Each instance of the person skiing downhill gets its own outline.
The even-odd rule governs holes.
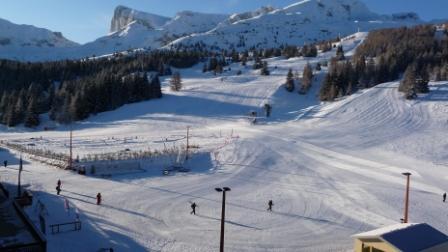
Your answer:
[[[272,206],[274,205],[272,200],[269,200],[268,203],[268,209],[267,210],[272,212]]]
[[[57,186],[61,187],[61,181],[62,180],[58,179],[57,184]]]
[[[96,197],[97,201],[97,205],[100,205],[101,203],[102,198],[101,193],[98,193]]]
[[[446,191],[443,195],[443,202],[446,202],[446,195],[447,197]]]
[[[190,214],[196,215],[196,209],[197,205],[194,201],[191,205],[192,211],[191,210]]]

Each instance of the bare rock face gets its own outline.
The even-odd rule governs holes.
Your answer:
[[[119,31],[124,28],[132,22],[136,22],[145,26],[151,29],[158,28],[162,26],[171,19],[169,18],[144,12],[139,11],[123,6],[117,6],[114,12],[114,15],[112,19],[111,24],[110,32],[115,32]]]

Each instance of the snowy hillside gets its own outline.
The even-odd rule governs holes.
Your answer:
[[[316,79],[309,93],[303,96],[285,91],[284,84],[288,68],[301,72],[307,63],[315,64],[336,55],[334,50],[313,58],[268,58],[271,75],[261,76],[258,70],[252,70],[252,60],[246,67],[234,63],[221,76],[202,72],[202,65],[181,70],[184,88],[179,92],[169,91],[169,78],[163,79],[164,98],[124,106],[115,111],[102,113],[74,125],[74,154],[82,158],[95,153],[158,150],[186,144],[186,128],[190,126],[189,144],[197,147],[186,165],[192,172],[162,175],[164,168],[172,162],[168,158],[137,160],[142,168],[120,175],[80,175],[38,163],[28,155],[24,155],[26,161],[21,183],[34,192],[34,198],[43,203],[48,211],[46,218],[48,224],[72,221],[78,213],[83,224],[81,231],[47,236],[49,251],[94,251],[112,247],[117,251],[218,251],[222,196],[213,189],[219,186],[228,186],[226,213],[226,251],[350,251],[353,245],[351,235],[386,225],[398,223],[402,217],[405,182],[402,172],[411,172],[410,222],[427,222],[447,234],[448,228],[440,218],[447,212],[441,196],[447,189],[448,170],[447,140],[448,82],[430,83],[431,92],[413,101],[405,100],[397,90],[398,82],[385,83],[331,103],[320,103],[316,98],[321,80],[327,69],[315,73]],[[68,153],[68,127],[57,127],[50,131],[15,128],[8,129],[2,126],[0,136],[2,140],[33,148]],[[8,159],[12,165],[0,170],[2,182],[16,184],[19,153],[0,151],[0,160]],[[366,33],[359,33],[342,42],[348,56],[365,37]],[[264,119],[262,107],[266,103],[273,104],[272,117]],[[259,123],[253,126],[248,119],[248,111],[258,111]],[[62,196],[56,196],[54,188],[58,179],[62,180]],[[95,205],[95,196],[99,191],[103,196],[103,205]],[[36,205],[27,210],[38,224]],[[192,201],[198,204],[197,215],[190,215]],[[268,199],[274,201],[273,212],[266,212]],[[64,199],[68,200],[71,210],[64,209]]]
[[[0,54],[2,58],[16,59],[14,58],[22,59],[28,57],[27,53],[37,51],[48,51],[57,50],[61,48],[67,49],[68,48],[72,48],[79,45],[67,39],[59,32],[53,32],[49,30],[29,25],[19,25],[0,18]]]
[[[374,29],[412,25],[423,23],[415,14],[399,14],[391,16],[381,16],[371,12],[360,0],[305,0],[286,7],[282,9],[278,9],[236,22],[226,22],[215,29],[203,34],[195,35],[178,39],[173,44],[191,45],[199,43],[224,49],[233,49],[242,50],[253,47],[261,48],[278,47],[285,44],[294,45],[301,45],[334,38],[338,36],[345,36],[359,30],[364,31],[368,31]]]
[[[9,30],[4,28],[0,32],[0,58],[15,59],[25,61],[56,60],[63,59],[78,59],[94,55],[98,56],[133,49],[155,49],[165,46],[169,48],[173,45],[192,45],[199,43],[215,48],[244,50],[253,47],[263,48],[270,47],[278,47],[285,44],[296,45],[330,39],[351,34],[359,30],[364,31],[389,27],[410,26],[423,23],[415,13],[402,13],[389,16],[372,13],[360,0],[304,0],[283,8],[263,7],[251,12],[238,13],[231,15],[198,13],[190,11],[182,11],[172,18],[168,18],[120,6],[115,9],[110,28],[111,33],[81,46],[76,46],[63,38],[60,34],[47,31],[44,38],[34,36],[32,32],[26,32],[30,38],[21,40],[14,37],[1,35]],[[12,34],[25,34],[12,29]],[[23,46],[29,44],[33,46]]]
[[[248,19],[256,17],[261,15],[266,14],[276,9],[271,6],[265,6],[267,7],[262,7],[256,10],[251,12],[237,13],[234,14],[229,17],[225,22],[230,24],[235,23],[239,21]]]
[[[186,11],[178,13],[174,18],[166,20],[162,18],[157,19],[154,15],[129,9],[120,6],[116,9],[112,24],[111,30],[115,30],[118,26],[120,29],[108,35],[81,46],[75,50],[67,51],[67,57],[71,58],[84,57],[95,55],[96,56],[140,48],[151,49],[156,49],[165,45],[176,38],[186,35],[208,31],[214,27],[223,20],[227,18],[227,15],[213,14],[208,14]],[[126,18],[121,17],[117,18],[118,14],[125,15]],[[122,13],[128,13],[127,16]]]
[[[190,35],[195,33],[206,32],[216,27],[219,23],[228,18],[228,15],[218,14],[208,14],[188,11],[178,12],[174,18],[161,28],[169,35],[182,36]]]
[[[60,32],[53,32],[46,29],[40,28],[35,27],[30,25],[21,25],[15,24],[3,19],[0,19],[0,48],[4,49],[16,47],[35,47],[39,48],[60,47],[72,47],[77,45],[77,44],[64,38]]]

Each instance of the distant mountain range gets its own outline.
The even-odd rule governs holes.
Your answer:
[[[360,0],[304,0],[283,8],[263,7],[255,11],[230,15],[220,14],[210,14],[187,11],[178,12],[175,17],[171,18],[135,10],[122,6],[116,7],[111,23],[110,34],[88,43],[80,45],[67,39],[60,33],[32,26],[14,24],[0,18],[0,58],[12,59],[24,61],[41,61],[65,59],[73,59],[110,54],[131,49],[154,49],[181,45],[190,46],[201,44],[216,49],[231,49],[242,50],[255,47],[260,48],[276,47],[285,44],[296,45],[334,38],[339,35],[343,36],[353,33],[358,30],[367,31],[380,28],[404,26],[409,26],[425,23],[414,13],[405,13],[390,15],[380,15],[372,12]]]

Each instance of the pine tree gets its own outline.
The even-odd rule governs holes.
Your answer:
[[[255,57],[253,68],[254,70],[261,69],[263,66],[263,62],[261,61],[261,57],[260,59],[257,55],[257,57]]]
[[[150,83],[151,94],[151,98],[161,98],[162,96],[161,86],[159,76],[157,75],[158,76],[153,76],[153,77]]]
[[[312,84],[313,76],[314,78],[313,73],[311,65],[308,62],[303,71],[303,75],[301,85],[301,87],[299,91],[300,94],[306,94],[310,88]]]
[[[239,56],[238,52],[234,49],[233,49],[231,54],[232,60],[232,62],[239,62]]]
[[[66,95],[64,99],[63,105],[60,110],[56,117],[56,120],[61,123],[66,124],[70,124],[73,120],[71,113],[70,115],[70,111],[71,97],[68,95]],[[96,112],[98,112],[97,110]]]
[[[334,97],[333,93],[335,92],[331,91],[334,89],[332,82],[332,76],[329,74],[328,73],[325,77],[324,82],[323,80],[322,85],[319,94],[319,99],[322,101],[333,101],[335,97]]]
[[[399,87],[399,91],[405,93],[406,100],[407,99],[415,99],[417,95],[416,94],[416,87],[415,89],[416,83],[416,68],[414,64],[408,66],[403,77],[403,79],[400,83]]]
[[[381,56],[379,59],[378,64],[376,67],[376,72],[375,76],[376,76],[375,80],[376,80],[375,82],[379,84],[379,83],[383,83],[388,81],[389,72],[388,71],[388,65],[385,60],[385,58]]]
[[[179,72],[175,72],[172,77],[170,81],[170,87],[172,91],[180,91],[182,88],[182,83],[181,76]]]
[[[0,101],[0,113],[3,114],[5,113],[3,112],[5,112],[9,102],[9,94],[7,92],[3,92],[2,97]]]
[[[266,117],[270,117],[272,109],[272,106],[270,104],[266,103],[265,105],[264,103],[264,108]]]
[[[89,113],[86,102],[82,99],[83,96],[81,92],[77,92],[73,99],[72,98],[69,107],[69,113],[71,117],[74,121],[81,120],[82,120],[88,117]]]
[[[215,69],[214,70],[215,75],[218,74],[222,74],[223,70],[223,66],[221,62],[217,62],[219,63],[217,64]]]
[[[341,45],[337,47],[336,56],[337,60],[345,60],[345,57],[343,48]]]
[[[247,52],[245,52],[242,56],[241,60],[241,64],[242,66],[246,66],[247,65],[247,61],[248,55],[247,57]]]
[[[260,74],[264,76],[266,76],[270,75],[270,72],[268,68],[268,63],[265,61],[263,61],[262,65],[262,69],[260,70]]]
[[[416,81],[415,88],[417,93],[429,93],[429,75],[427,70],[422,70],[420,75],[419,76]]]
[[[293,92],[295,87],[294,82],[293,76],[292,69],[289,69],[287,76],[286,81],[285,87],[288,92]]]
[[[209,59],[208,68],[209,71],[215,71],[217,67],[218,63],[218,61],[216,57],[214,56]]]
[[[23,122],[25,110],[25,104],[21,95],[19,93],[19,96],[16,102],[15,101],[14,103],[15,99],[11,99],[11,102],[9,106],[10,108],[7,112],[6,124],[11,127],[15,126]]]
[[[46,111],[48,111],[52,108],[53,102],[55,98],[55,87],[54,83],[51,83],[48,88],[47,93],[48,94],[47,97],[46,107]]]
[[[35,97],[31,97],[29,101],[27,109],[25,113],[24,123],[25,127],[28,127],[33,128],[39,125],[40,123],[39,115],[38,110],[38,102],[37,102]]]

